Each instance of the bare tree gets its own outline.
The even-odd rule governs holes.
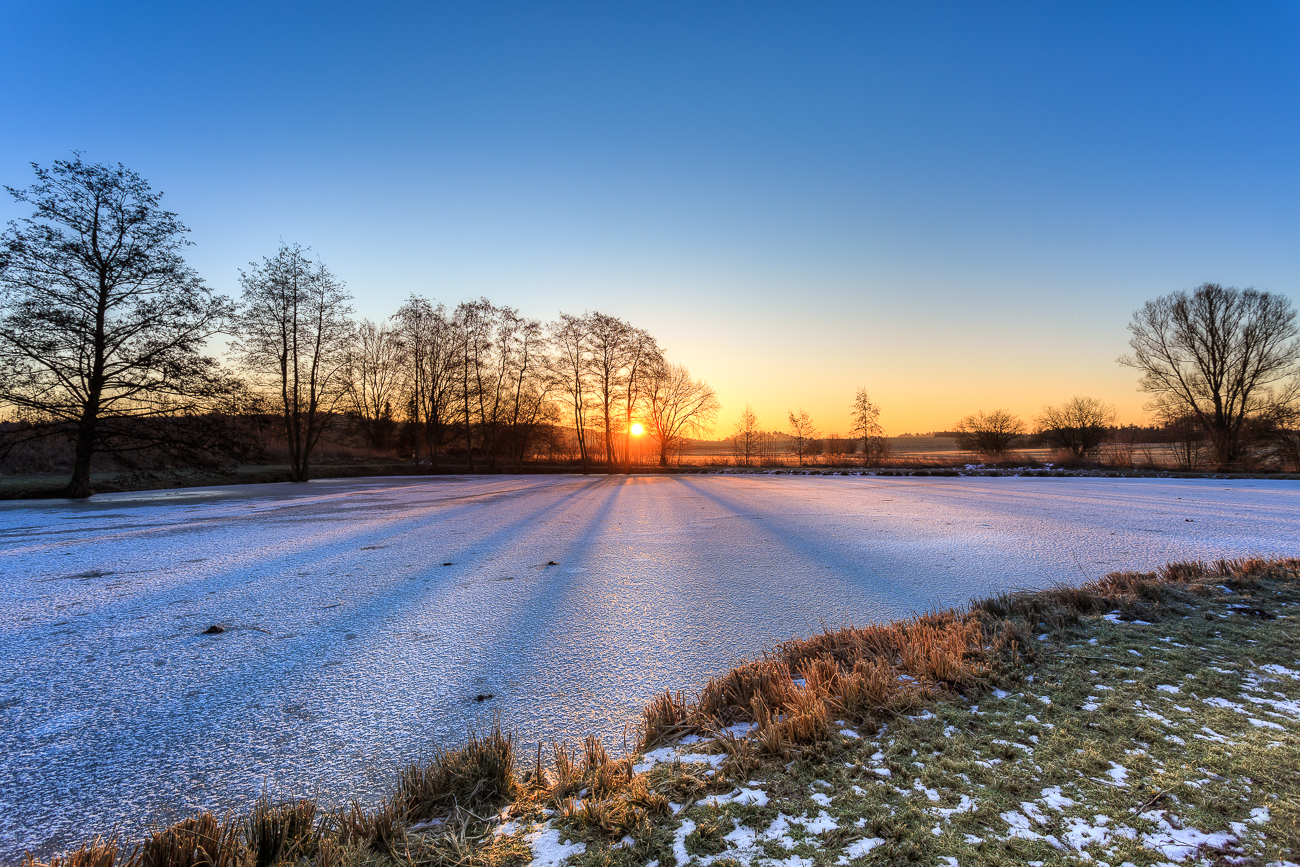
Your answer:
[[[572,417],[583,473],[587,472],[589,459],[587,422],[593,401],[586,374],[590,367],[592,352],[585,318],[562,313],[560,319],[550,325],[554,354],[555,376]]]
[[[1038,435],[1050,447],[1068,452],[1076,459],[1082,459],[1097,452],[1105,440],[1110,426],[1114,424],[1116,416],[1115,409],[1095,398],[1083,396],[1075,396],[1065,403],[1054,406],[1045,406],[1035,421]]]
[[[733,429],[732,441],[734,453],[739,463],[745,466],[751,466],[758,457],[763,434],[759,427],[758,418],[748,403],[740,415]]]
[[[987,457],[1000,457],[1004,455],[1015,440],[1024,434],[1025,428],[1024,422],[1007,410],[996,409],[987,413],[981,411],[963,418],[954,428],[957,444],[960,448],[976,452]]]
[[[261,264],[252,263],[250,272],[241,272],[242,307],[238,315],[233,353],[270,388],[278,392],[289,451],[291,480],[298,482],[308,481],[310,457],[346,393],[345,367],[353,330],[349,300],[343,285],[322,263],[308,259],[307,250],[297,244],[283,244],[273,257],[265,258]]]
[[[473,453],[473,433],[476,422],[483,422],[486,398],[485,377],[488,372],[487,361],[493,345],[492,340],[497,309],[484,297],[477,301],[459,303],[452,318],[452,324],[458,356],[458,386],[467,462],[469,471],[475,472]]]
[[[877,463],[888,455],[889,448],[879,421],[880,409],[870,398],[865,388],[858,388],[851,410],[852,423],[849,433],[862,440],[864,463]]]
[[[711,428],[720,406],[715,393],[704,381],[693,379],[685,366],[660,362],[654,366],[650,381],[649,400],[651,432],[660,448],[659,466],[668,466],[668,452],[678,449],[689,435],[699,436]]]
[[[386,446],[389,430],[393,424],[393,401],[397,399],[401,383],[404,347],[400,334],[385,323],[376,323],[366,319],[360,323],[353,335],[352,344],[348,352],[344,379],[346,387],[346,406],[362,422],[368,445],[375,448]]]
[[[522,470],[522,462],[539,425],[551,414],[548,404],[554,381],[548,372],[547,343],[540,321],[523,318],[513,308],[503,308],[497,336],[498,353],[504,373],[500,417],[508,452],[517,472]]]
[[[228,300],[215,296],[181,257],[187,230],[174,213],[161,209],[160,197],[141,176],[123,166],[87,165],[78,154],[73,161],[56,161],[51,169],[32,164],[38,180],[26,190],[5,187],[15,200],[35,206],[33,216],[10,224],[0,240],[0,404],[28,423],[20,431],[25,438],[70,431],[76,446],[67,496],[89,497],[91,459],[97,451],[138,448],[156,435],[157,423],[203,411],[209,399],[229,389],[215,361],[202,354],[206,340],[221,329],[233,310]]]
[[[623,428],[625,440],[624,445],[625,473],[630,473],[631,467],[633,416],[649,402],[653,379],[653,372],[662,366],[664,361],[662,352],[654,338],[645,330],[633,329],[627,340],[624,356],[623,391],[621,396],[625,415]]]
[[[627,357],[635,330],[627,323],[619,318],[596,312],[586,314],[586,331],[591,352],[590,369],[592,392],[600,407],[606,463],[612,466],[614,462],[614,437],[613,422],[616,417],[618,400],[622,392],[623,380],[626,375]]]
[[[420,465],[419,443],[422,437],[430,456],[430,469],[437,471],[439,464],[438,452],[444,438],[443,432],[451,422],[456,391],[460,357],[455,332],[448,318],[445,307],[413,294],[399,309],[394,317],[402,340],[405,398],[413,426],[413,448],[416,465]]]
[[[803,465],[805,456],[811,453],[813,445],[820,434],[808,413],[801,408],[797,414],[792,410],[788,412],[788,417],[791,440],[800,466]]]
[[[1284,466],[1288,465],[1296,472],[1300,472],[1300,374],[1289,381],[1272,402],[1263,420],[1263,438],[1269,450]]]
[[[1118,362],[1142,372],[1139,389],[1153,396],[1147,407],[1166,420],[1189,414],[1194,417],[1210,437],[1218,466],[1229,466],[1243,457],[1248,419],[1266,413],[1271,402],[1269,386],[1295,374],[1300,363],[1300,341],[1297,337],[1296,312],[1285,297],[1251,289],[1240,290],[1206,282],[1191,293],[1176,292],[1148,302],[1135,313],[1129,327],[1133,354],[1121,357]]]

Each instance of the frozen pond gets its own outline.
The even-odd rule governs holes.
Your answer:
[[[0,503],[0,861],[16,863],[25,847],[41,852],[116,826],[133,833],[143,820],[238,804],[268,785],[282,794],[317,792],[325,798],[383,789],[403,762],[463,735],[466,724],[496,712],[527,741],[601,733],[616,747],[646,698],[666,687],[692,687],[738,658],[821,625],[886,619],[1004,589],[1042,585],[1183,559],[1298,553],[1300,483],[1284,481],[734,476],[498,476],[390,479],[196,489],[101,496],[85,502]]]

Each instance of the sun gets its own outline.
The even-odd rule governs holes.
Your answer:
[[[638,423],[633,423],[630,430],[633,435],[639,436],[644,433],[644,428],[641,423],[637,422]]]

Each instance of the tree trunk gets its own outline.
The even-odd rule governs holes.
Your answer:
[[[95,429],[97,418],[97,407],[87,407],[79,423],[74,461],[70,480],[65,492],[67,497],[74,499],[85,499],[92,495],[89,478],[94,445]]]

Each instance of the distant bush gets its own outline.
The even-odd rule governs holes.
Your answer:
[[[955,438],[959,447],[992,458],[1003,456],[1014,442],[1025,434],[1025,425],[1018,417],[1006,410],[996,409],[987,413],[981,411],[963,418],[955,427]]]

